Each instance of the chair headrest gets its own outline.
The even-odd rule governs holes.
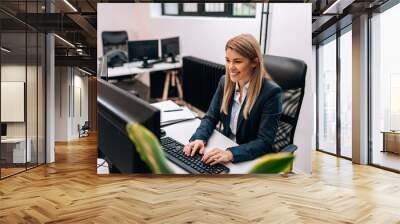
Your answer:
[[[265,68],[275,82],[284,90],[300,88],[304,88],[305,84],[305,78],[307,69],[307,65],[301,60],[291,58],[269,55],[263,55],[264,65]]]
[[[126,43],[128,39],[128,35],[126,31],[104,31],[103,30],[102,35],[103,46],[111,45],[115,45],[126,44]]]

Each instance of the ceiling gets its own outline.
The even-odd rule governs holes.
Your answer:
[[[351,24],[353,17],[357,17],[363,13],[372,12],[388,1],[389,0],[311,0],[313,13],[312,20],[312,30],[313,44],[318,44],[323,40],[334,34],[339,30]]]
[[[84,64],[87,68],[96,71],[97,17],[97,3],[112,2],[136,2],[138,1],[120,0],[47,0],[47,7],[45,0],[0,0],[0,22],[4,40],[1,43],[12,43],[6,47],[15,49],[15,54],[26,54],[24,46],[25,42],[24,33],[27,28],[28,31],[51,32],[55,32],[58,36],[55,41],[56,65],[71,65],[80,66]],[[312,9],[313,13],[312,20],[312,27],[313,44],[317,43],[328,36],[335,32],[338,27],[350,24],[353,17],[367,10],[371,10],[385,3],[388,0],[310,0],[306,2],[312,3]],[[275,0],[269,2],[305,2],[299,0]],[[36,47],[33,43],[28,45],[28,55]]]

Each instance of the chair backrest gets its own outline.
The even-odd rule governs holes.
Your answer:
[[[283,90],[283,110],[281,118],[279,122],[277,133],[273,146],[274,149],[278,152],[288,145],[293,143],[294,136],[303,98],[305,85],[305,78],[307,69],[307,65],[301,60],[291,58],[269,55],[264,55],[263,58],[265,68],[272,78]]]
[[[83,124],[82,129],[90,129],[89,121],[85,121],[84,126]]]
[[[127,51],[128,46],[127,48],[128,35],[126,31],[103,31],[102,33],[103,53],[104,55],[108,52],[114,49],[118,49],[122,50]]]

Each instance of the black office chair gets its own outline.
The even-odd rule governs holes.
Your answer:
[[[79,138],[84,137],[85,137],[89,136],[89,132],[90,128],[89,121],[85,121],[85,122],[81,127],[79,123],[78,126]]]
[[[278,152],[293,152],[297,150],[297,146],[293,144],[294,136],[303,98],[305,85],[305,78],[307,69],[307,65],[303,61],[296,59],[270,55],[264,55],[263,58],[265,68],[272,78],[283,90],[283,111],[279,123],[275,141],[272,147]]]
[[[127,43],[128,39],[128,35],[126,31],[103,31],[102,34],[103,51],[103,55],[107,57],[107,63],[108,67],[114,67],[121,66],[125,63],[128,62],[128,48]]]
[[[128,35],[126,31],[102,31],[103,54],[107,59],[107,67],[115,67],[122,66],[123,64],[128,62]],[[126,81],[125,78],[118,79],[117,86],[125,86],[124,90],[125,89],[131,94],[139,97],[139,93],[133,88],[132,83],[133,79],[136,75],[132,74]]]

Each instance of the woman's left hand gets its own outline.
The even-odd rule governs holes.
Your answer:
[[[217,148],[215,148],[208,152],[202,157],[202,161],[207,164],[212,165],[214,165],[218,163],[223,163],[231,161],[233,158],[233,156],[230,150],[224,150]]]

